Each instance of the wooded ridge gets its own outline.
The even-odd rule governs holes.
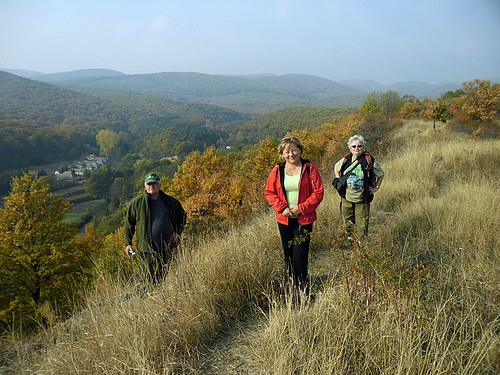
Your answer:
[[[453,91],[459,88],[462,83],[454,82],[447,82],[435,84],[414,81],[393,83],[386,85],[375,81],[356,79],[344,80],[337,82],[312,75],[296,74],[276,75],[272,74],[252,75],[217,75],[189,72],[169,72],[128,75],[117,71],[105,69],[86,69],[75,71],[47,74],[37,72],[13,70],[5,70],[17,75],[63,86],[82,89],[89,88],[105,90],[135,92],[160,96],[176,100],[218,105],[246,113],[259,114],[291,106],[358,107],[368,92],[393,90],[402,95],[435,98],[447,91]],[[492,82],[499,82],[500,79],[491,79]]]

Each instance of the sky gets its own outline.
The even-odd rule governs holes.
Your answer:
[[[476,78],[487,79],[500,77],[500,0],[196,0],[0,0],[0,68],[30,70],[46,73],[99,68],[116,70],[128,74],[140,74],[164,72],[195,72],[211,74],[309,74],[337,81],[348,79],[374,80],[384,84],[406,81],[421,81],[430,83],[471,81]]]

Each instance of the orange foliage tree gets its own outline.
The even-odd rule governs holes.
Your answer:
[[[99,247],[93,258],[94,267],[92,269],[91,279],[94,283],[106,278],[115,279],[127,279],[132,277],[140,272],[140,268],[143,264],[135,257],[130,257],[125,254],[124,249],[125,248],[124,241],[123,227],[122,227],[105,236],[96,234],[99,241]]]
[[[252,169],[242,168],[236,170],[213,146],[201,153],[197,151],[190,154],[179,168],[172,179],[167,179],[163,184],[165,192],[178,198],[182,203],[188,214],[188,223],[191,230],[195,232],[203,230],[218,229],[229,223],[241,223],[248,217],[254,203],[251,198],[250,187]]]
[[[497,83],[493,84],[488,80],[474,79],[476,80],[462,83],[464,94],[457,100],[462,111],[466,113],[472,120],[481,122],[489,120],[493,120],[500,109],[500,84]]]
[[[420,117],[423,109],[422,103],[420,101],[416,101],[410,102],[411,101],[408,101],[404,102],[400,110],[400,114],[401,118],[406,119],[412,119]]]
[[[268,137],[249,149],[245,153],[239,162],[233,164],[233,169],[232,173],[240,178],[245,179],[247,186],[245,199],[251,201],[250,213],[257,212],[263,207],[267,207],[267,202],[263,196],[263,192],[266,181],[271,170],[274,165],[281,160],[277,150],[279,142],[275,139]]]
[[[327,140],[323,157],[321,164],[321,169],[329,172],[333,177],[333,166],[346,152],[346,143],[349,138],[350,137],[355,134],[365,119],[359,114],[353,114],[348,116],[338,124],[324,124],[320,132],[322,138]]]

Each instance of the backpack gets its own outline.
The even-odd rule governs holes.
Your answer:
[[[363,196],[364,194],[364,203],[370,203],[373,199],[374,195],[369,193],[369,187],[373,187],[375,182],[375,176],[373,173],[373,169],[375,160],[373,156],[367,152],[365,152],[357,159],[362,168],[364,173],[364,177],[363,181],[364,189]],[[348,154],[344,156],[342,166],[340,172],[342,177],[333,179],[332,184],[336,189],[341,197],[345,198],[346,189],[347,185],[347,180],[352,170],[344,175],[345,170],[351,165],[352,158],[352,154]]]

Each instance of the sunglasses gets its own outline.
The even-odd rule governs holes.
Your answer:
[[[355,149],[356,148],[363,148],[363,145],[352,145],[351,148]]]

